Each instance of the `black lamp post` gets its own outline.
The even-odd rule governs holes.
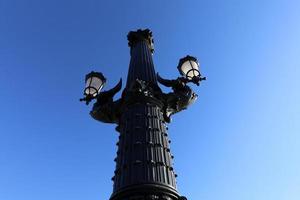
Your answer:
[[[115,159],[116,164],[116,168],[112,179],[114,183],[113,190],[110,200],[182,200],[187,199],[178,193],[176,186],[176,175],[172,166],[172,161],[173,157],[170,151],[166,123],[170,122],[170,116],[186,108],[196,100],[197,96],[186,83],[192,82],[199,85],[200,81],[205,80],[200,74],[198,61],[195,57],[187,56],[179,61],[178,68],[182,76],[174,80],[169,80],[161,78],[155,71],[152,59],[152,54],[154,50],[153,45],[152,33],[148,29],[129,32],[128,37],[131,58],[129,68],[126,87],[123,91],[120,99],[114,101],[113,96],[122,89],[122,80],[113,88],[107,91],[101,91],[104,85],[106,80],[101,73],[92,72],[86,76],[86,87],[84,91],[85,97],[80,101],[84,101],[88,104],[91,100],[96,99],[92,110],[90,113],[93,118],[101,122],[117,124],[116,130],[120,133],[119,138],[117,155]],[[158,82],[163,85],[172,88],[173,92],[167,93],[163,93],[158,84]]]

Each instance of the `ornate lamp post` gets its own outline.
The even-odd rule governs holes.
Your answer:
[[[85,97],[80,101],[86,101],[87,105],[91,100],[95,99],[96,101],[90,114],[96,120],[107,123],[113,123],[117,124],[116,130],[120,133],[119,138],[117,155],[114,161],[116,162],[116,168],[112,179],[114,183],[113,190],[110,200],[182,200],[187,199],[178,193],[176,186],[176,175],[172,166],[172,161],[173,157],[170,151],[166,123],[169,123],[171,115],[185,109],[196,100],[197,96],[186,83],[190,82],[199,85],[200,81],[205,80],[200,74],[198,62],[196,58],[190,56],[180,59],[178,67],[179,71],[182,76],[174,80],[169,80],[161,78],[155,71],[152,59],[152,53],[154,52],[152,34],[149,29],[129,32],[128,37],[131,56],[126,86],[122,93],[121,98],[115,101],[113,99],[114,95],[122,89],[122,80],[113,88],[107,91],[101,91],[104,85],[106,80],[101,73],[92,72],[86,76],[86,87],[84,91]],[[158,82],[163,85],[172,88],[173,92],[167,93],[163,93],[158,84]]]

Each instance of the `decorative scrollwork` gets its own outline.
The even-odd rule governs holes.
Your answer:
[[[163,107],[164,113],[164,118],[166,122],[170,122],[170,116],[173,114],[185,109],[190,105],[195,102],[197,98],[197,94],[193,92],[193,91],[187,84],[188,81],[184,78],[180,77],[174,80],[170,80],[160,77],[158,73],[157,76],[158,82],[167,87],[171,87],[173,91],[173,92],[166,94],[163,95],[164,105],[164,109]]]
[[[131,86],[129,89],[130,93],[140,94],[144,96],[151,96],[152,98],[153,94],[153,90],[151,86],[146,82],[142,80],[136,79],[136,80]]]
[[[121,102],[121,100],[113,101],[113,99],[114,95],[120,91],[122,87],[122,79],[120,79],[120,80],[116,86],[111,89],[107,91],[100,92],[100,94],[98,94],[96,103],[94,103],[93,108],[90,114],[94,119],[107,123],[118,123],[119,117],[120,111],[119,113]]]
[[[184,196],[179,197],[179,200],[186,200],[188,199]]]

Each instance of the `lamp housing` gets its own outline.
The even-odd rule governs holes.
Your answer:
[[[178,67],[177,67],[181,75],[185,77],[188,81],[193,82],[197,84],[198,83],[202,80],[205,80],[205,78],[201,78],[201,75],[199,70],[200,66],[199,62],[198,61],[195,57],[187,55],[186,57],[180,59],[179,62]]]
[[[92,71],[92,72],[86,75],[85,82],[86,85],[84,90],[84,94],[85,96],[95,98],[99,93],[105,84],[106,83],[106,79],[103,75],[102,73]]]

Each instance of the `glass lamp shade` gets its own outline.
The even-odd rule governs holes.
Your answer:
[[[84,92],[84,95],[94,97],[96,97],[100,91],[103,87],[106,81],[106,80],[102,73],[92,71],[91,73],[87,74],[85,80],[86,84]]]
[[[179,60],[178,69],[181,75],[185,76],[187,79],[192,80],[196,78],[200,78],[201,75],[199,71],[199,64],[196,58],[188,55],[188,56],[185,57]]]

